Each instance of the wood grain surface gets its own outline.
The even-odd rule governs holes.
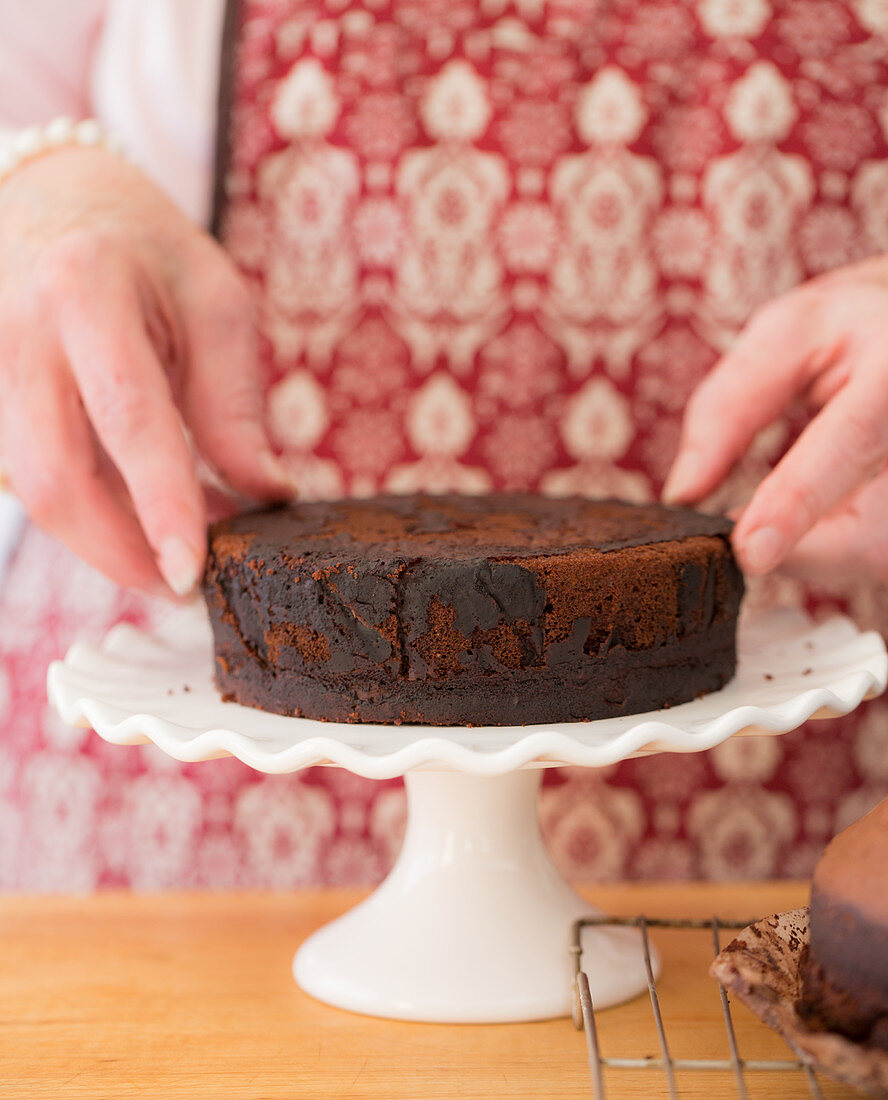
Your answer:
[[[584,1040],[567,1019],[534,1024],[450,1026],[400,1023],[357,1016],[319,1004],[300,991],[289,974],[293,951],[311,931],[358,901],[362,895],[350,890],[291,894],[100,895],[86,898],[0,898],[0,1097],[103,1100],[151,1097],[259,1100],[354,1098],[429,1100],[491,1098],[589,1098],[592,1094]],[[717,986],[705,975],[712,949],[706,932],[658,931],[654,937],[665,959],[659,994],[674,1057],[728,1057]],[[804,904],[808,889],[799,883],[759,885],[603,886],[586,891],[598,905],[615,914],[752,918]],[[608,1057],[637,1057],[658,1052],[649,999],[598,1014],[601,1046]],[[607,1073],[608,1100],[667,1097],[662,1071],[613,1069]],[[739,1005],[734,1008],[742,1057],[788,1059],[786,1046]],[[747,1073],[750,1098],[811,1096],[801,1074]],[[738,1095],[728,1073],[679,1073],[680,1096],[712,1099]],[[824,1097],[850,1097],[850,1091],[822,1079]]]

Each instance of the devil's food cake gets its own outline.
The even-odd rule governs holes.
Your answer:
[[[221,521],[212,528],[204,588],[214,632],[217,682],[225,698],[278,713],[349,722],[503,725],[594,719],[641,712],[684,702],[722,687],[734,674],[736,619],[744,584],[729,547],[729,522],[681,509],[506,494],[483,497],[386,497],[352,502],[295,504]]]
[[[804,970],[804,990],[800,1011],[809,1023],[888,1050],[888,863],[888,799],[833,839],[815,869],[809,913],[809,948]]]

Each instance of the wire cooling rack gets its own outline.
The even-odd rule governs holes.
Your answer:
[[[801,1074],[806,1078],[810,1096],[822,1100],[822,1092],[812,1068],[797,1060],[748,1060],[740,1057],[730,1002],[724,988],[719,983],[719,989],[730,1057],[726,1059],[680,1059],[672,1057],[661,1011],[651,954],[648,928],[711,931],[713,955],[720,953],[720,931],[735,931],[745,928],[749,922],[722,920],[714,916],[710,920],[630,918],[610,917],[582,918],[574,923],[570,950],[573,958],[574,986],[573,1020],[576,1028],[585,1032],[592,1086],[592,1096],[597,1100],[607,1100],[604,1073],[607,1068],[653,1070],[662,1072],[665,1086],[664,1096],[677,1100],[681,1096],[676,1084],[676,1071],[729,1071],[733,1073],[737,1096],[742,1100],[749,1100],[745,1076],[747,1072],[782,1071]],[[601,1055],[595,1012],[587,976],[582,968],[582,930],[587,927],[634,927],[640,931],[649,993],[660,1050],[660,1057],[611,1058]]]

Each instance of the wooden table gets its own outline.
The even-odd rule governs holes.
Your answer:
[[[357,1016],[319,1004],[301,992],[289,976],[292,952],[305,935],[360,899],[357,892],[329,891],[287,895],[103,895],[87,898],[0,898],[0,1097],[105,1100],[137,1097],[271,1100],[361,1098],[427,1100],[489,1098],[569,1099],[592,1096],[583,1036],[566,1020],[531,1024],[449,1026],[399,1023]],[[705,974],[711,952],[707,933],[659,931],[655,937],[665,960],[659,993],[674,1057],[727,1057],[727,1047],[717,988]],[[798,883],[751,886],[605,886],[588,893],[612,913],[669,917],[697,916],[754,917],[804,904],[808,889]],[[658,1051],[648,998],[598,1015],[603,1053],[633,1058]],[[734,1009],[742,1057],[788,1059],[786,1046],[739,1005]],[[609,1070],[608,1098],[666,1097],[661,1070]],[[800,1073],[748,1073],[750,1098],[802,1097],[811,1095]],[[728,1073],[679,1074],[680,1096],[716,1098],[737,1096]],[[846,1097],[850,1091],[823,1080],[825,1097]]]

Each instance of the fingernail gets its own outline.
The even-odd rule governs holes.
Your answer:
[[[679,455],[668,475],[661,496],[663,503],[674,504],[686,499],[689,491],[698,479],[699,463],[696,453],[687,451]]]
[[[198,556],[185,540],[178,536],[169,536],[161,543],[157,557],[158,566],[165,580],[174,593],[179,596],[184,596],[190,593],[196,586],[202,570],[202,563]]]
[[[272,451],[267,451],[259,455],[258,463],[263,473],[270,481],[274,482],[291,494],[295,493],[296,487],[293,479],[284,463]]]
[[[775,567],[784,555],[786,547],[786,541],[779,531],[769,525],[753,531],[745,540],[741,548],[748,570],[756,574],[764,573]]]

